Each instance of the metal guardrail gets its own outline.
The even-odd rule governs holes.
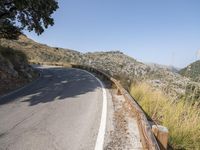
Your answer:
[[[137,119],[137,122],[141,139],[142,144],[143,148],[143,149],[148,150],[160,150],[159,144],[158,143],[151,129],[151,127],[146,117],[144,112],[142,111],[140,107],[137,103],[130,95],[122,86],[118,81],[109,75],[95,68],[87,66],[79,65],[72,65],[73,68],[77,68],[87,70],[87,71],[96,73],[98,75],[102,76],[108,80],[110,80],[116,87],[119,93],[121,93],[130,105],[131,105],[132,109],[136,115]]]

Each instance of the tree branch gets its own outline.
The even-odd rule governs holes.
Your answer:
[[[12,7],[8,10],[7,11],[0,14],[0,20],[3,19],[4,16],[10,16],[8,15],[12,13],[16,10],[18,9],[14,6]]]

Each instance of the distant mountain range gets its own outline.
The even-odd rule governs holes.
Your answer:
[[[34,63],[51,64],[64,63],[69,64],[73,63],[74,64],[89,65],[104,71],[118,79],[119,79],[126,89],[129,89],[131,83],[136,82],[140,82],[144,81],[152,85],[152,87],[160,89],[173,98],[176,99],[177,96],[180,96],[185,94],[187,88],[186,87],[189,83],[193,83],[189,78],[184,77],[177,73],[177,68],[171,67],[155,64],[145,64],[141,62],[136,61],[135,59],[128,56],[119,51],[100,52],[86,53],[81,53],[77,51],[73,50],[53,47],[46,45],[38,43],[28,38],[24,35],[21,35],[18,40],[14,40],[0,39],[0,45],[4,47],[9,47],[13,49],[19,50],[23,52],[27,55],[29,62]]]
[[[152,67],[161,68],[162,69],[166,69],[173,72],[178,73],[180,69],[181,68],[179,68],[172,66],[163,65],[154,63],[145,63],[148,65]]]

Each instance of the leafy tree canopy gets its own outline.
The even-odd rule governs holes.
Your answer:
[[[44,29],[49,27],[47,26],[51,25],[51,27],[54,23],[54,21],[52,17],[51,18],[52,13],[58,9],[58,4],[57,0],[0,0],[0,38],[15,38],[19,35],[21,30],[26,29],[29,31],[35,31],[38,35],[42,33],[43,33]]]

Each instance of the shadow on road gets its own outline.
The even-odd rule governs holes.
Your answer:
[[[72,98],[86,93],[95,91],[96,89],[100,89],[101,87],[97,80],[93,77],[87,73],[83,71],[75,69],[52,68],[46,68],[48,69],[41,69],[42,74],[41,78],[32,84],[25,88],[19,91],[8,96],[4,97],[0,99],[0,105],[6,104],[10,102],[20,101],[21,102],[29,102],[30,107],[31,106],[36,105],[40,103],[45,103],[57,100],[66,100],[66,98]],[[106,87],[109,88],[109,86]]]

